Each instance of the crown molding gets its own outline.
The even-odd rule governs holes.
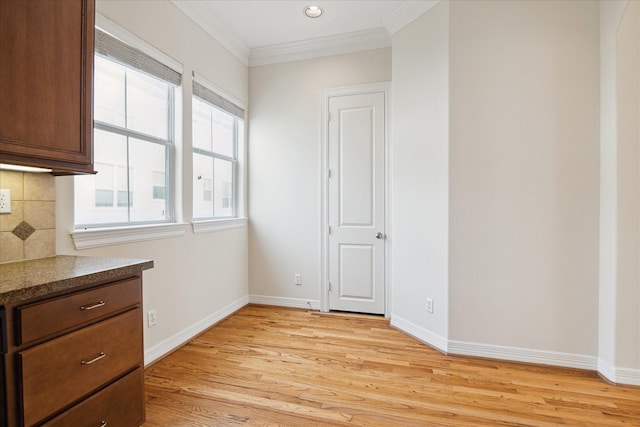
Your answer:
[[[248,47],[234,35],[232,31],[206,6],[207,2],[199,1],[175,0],[170,0],[172,4],[181,11],[218,42],[234,56],[246,65],[249,65],[249,57],[250,51]]]
[[[408,0],[401,3],[384,21],[385,28],[391,36],[403,28],[417,18],[441,2],[441,0]]]
[[[403,1],[384,21],[385,28],[380,28],[275,45],[249,49],[243,42],[239,40],[203,1],[187,0],[170,0],[172,4],[181,11],[243,63],[251,67],[342,54],[387,47],[391,47],[391,36],[418,17],[438,4],[442,0],[411,0]]]
[[[387,31],[383,28],[362,31],[319,38],[250,49],[249,67],[264,65],[342,54],[387,47],[391,47],[391,39]]]

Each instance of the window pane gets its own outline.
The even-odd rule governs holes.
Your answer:
[[[129,194],[130,193],[125,190],[125,191],[118,190],[120,191],[117,191],[117,206],[120,207],[128,207],[131,202],[132,205],[132,200],[130,200]]]
[[[193,165],[194,178],[193,189],[193,218],[209,218],[213,216],[213,158],[208,156],[198,154],[194,154]]]
[[[234,117],[231,115],[216,108],[211,107],[212,114],[213,136],[213,152],[230,157],[234,157]]]
[[[101,162],[95,162],[95,169],[97,173],[95,177],[95,187],[98,189],[107,189],[113,192],[114,184],[114,165]]]
[[[169,217],[166,200],[154,198],[154,174],[159,172],[166,175],[167,148],[162,145],[145,141],[129,138],[129,160],[130,164],[129,175],[129,199],[131,204],[130,213],[132,222],[165,220]]]
[[[113,194],[114,194],[113,190],[109,190],[95,189],[95,207],[112,207],[114,203],[113,198]]]
[[[192,134],[193,144],[194,147],[210,151],[212,150],[212,132],[211,107],[205,103],[194,97],[192,110],[193,118]]]
[[[166,182],[165,173],[163,172],[153,171],[153,199],[166,199]]]
[[[169,85],[157,79],[148,76],[142,73],[131,70],[127,70],[127,128],[146,134],[168,140],[169,130]]]
[[[215,158],[214,161],[214,216],[219,217],[228,217],[233,216],[234,211],[233,208],[233,169],[232,162]]]
[[[94,111],[94,116],[95,120],[123,127],[125,126],[125,69],[121,66],[103,58],[96,56],[95,60]]]
[[[77,176],[75,180],[75,223],[83,225],[117,223],[123,223],[128,221],[128,207],[116,204],[116,197],[115,193],[119,185],[116,181],[117,175],[116,171],[118,166],[126,165],[127,157],[127,144],[126,137],[95,129],[94,134],[94,157],[101,160],[95,162],[96,175]]]

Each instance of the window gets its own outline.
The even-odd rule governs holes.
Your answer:
[[[181,75],[145,54],[96,29],[96,46],[94,88],[94,159],[96,175],[75,177],[75,221],[77,227],[124,225],[172,221],[172,205],[171,192],[174,115],[174,87],[180,84]]]
[[[244,111],[239,107],[226,100],[196,81],[193,82],[193,90],[194,94],[192,111],[193,153],[193,170],[194,174],[193,197],[193,219],[232,218],[237,216],[237,205],[236,198],[238,194],[238,143],[244,140]]]

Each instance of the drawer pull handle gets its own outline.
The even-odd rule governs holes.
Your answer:
[[[103,352],[101,352],[97,357],[91,360],[87,361],[82,360],[81,363],[83,365],[89,365],[94,363],[104,358],[107,355]]]
[[[103,422],[102,420],[99,427],[106,427],[108,425],[106,421],[103,420]]]
[[[104,306],[106,304],[104,301],[100,301],[89,305],[81,306],[80,309],[83,310],[90,310]]]

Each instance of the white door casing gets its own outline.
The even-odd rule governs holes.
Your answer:
[[[328,165],[326,185],[327,200],[327,242],[326,246],[328,309],[367,313],[384,314],[386,297],[385,274],[386,261],[385,192],[386,108],[386,91],[374,90],[363,93],[336,94],[327,97],[328,123],[327,151]]]

